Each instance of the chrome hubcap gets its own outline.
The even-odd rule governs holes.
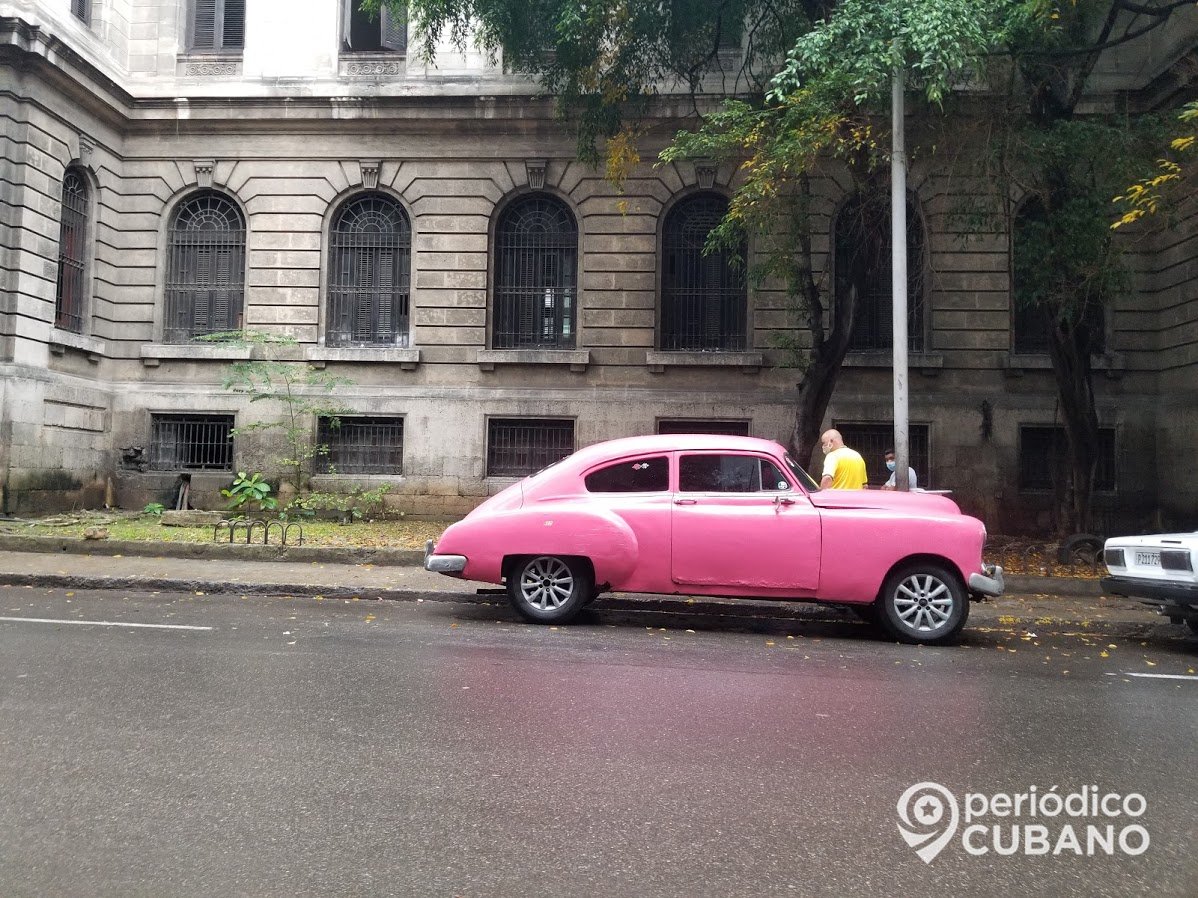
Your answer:
[[[894,599],[895,611],[900,621],[911,630],[924,632],[935,631],[948,623],[954,609],[954,599],[948,585],[935,575],[910,575],[898,585]]]
[[[574,580],[567,565],[559,559],[545,556],[535,559],[524,566],[520,579],[520,593],[525,602],[538,610],[545,611],[558,609],[569,599],[574,589]]]

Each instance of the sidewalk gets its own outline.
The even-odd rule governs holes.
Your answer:
[[[492,585],[460,580],[422,570],[422,553],[410,550],[379,550],[202,544],[87,542],[71,538],[0,537],[0,584],[79,589],[153,590],[243,594],[374,598],[405,601],[503,602]],[[1063,578],[1007,577],[1007,594],[997,600],[972,604],[971,621],[974,625],[1067,624],[1084,629],[1117,626],[1140,635],[1169,624],[1152,610],[1133,600],[1101,596],[1097,581]],[[835,607],[800,603],[750,602],[680,596],[618,596],[601,596],[596,606],[622,609],[802,619],[841,614]],[[493,591],[479,596],[479,588]]]

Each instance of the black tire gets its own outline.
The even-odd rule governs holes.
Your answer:
[[[1081,565],[1093,567],[1097,565],[1102,556],[1105,541],[1102,537],[1091,534],[1080,533],[1071,535],[1060,544],[1057,554],[1058,563],[1067,566]]]
[[[582,609],[594,592],[591,573],[587,565],[574,558],[544,555],[519,558],[510,568],[506,583],[509,600],[517,612],[527,620],[536,623],[566,623],[573,619]]]
[[[885,630],[899,641],[912,644],[943,644],[954,640],[966,623],[969,607],[969,599],[959,577],[943,566],[928,562],[916,562],[896,569],[885,581],[879,601],[879,620]]]

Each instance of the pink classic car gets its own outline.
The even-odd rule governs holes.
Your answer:
[[[982,564],[985,527],[944,496],[914,492],[822,490],[779,444],[760,439],[702,434],[623,438],[589,446],[496,494],[426,547],[425,569],[457,577],[505,585],[512,605],[527,620],[545,623],[567,622],[600,593],[608,591],[818,601],[851,605],[900,640],[919,644],[950,641],[966,623],[970,595],[1001,595],[1003,588],[1002,568]]]

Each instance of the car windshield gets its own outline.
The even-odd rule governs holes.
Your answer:
[[[787,453],[784,457],[784,461],[791,472],[798,480],[802,487],[809,492],[815,492],[820,490],[819,484]]]

